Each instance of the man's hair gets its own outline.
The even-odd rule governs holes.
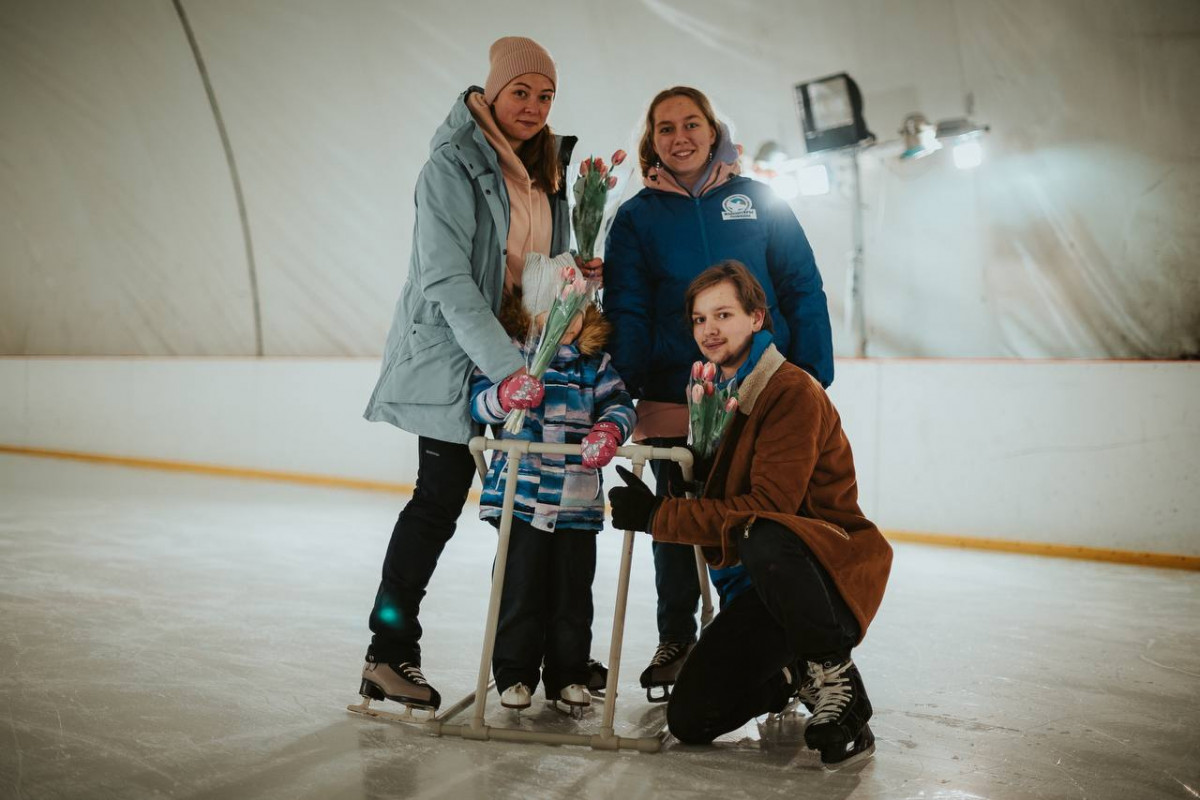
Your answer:
[[[698,294],[723,282],[728,282],[732,284],[743,310],[748,314],[760,309],[764,311],[764,330],[773,331],[772,321],[765,292],[760,283],[740,261],[729,259],[709,267],[691,282],[685,293],[685,312],[689,329],[692,324],[693,307]]]

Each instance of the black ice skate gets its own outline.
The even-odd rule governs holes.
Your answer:
[[[875,751],[875,740],[869,724],[865,724],[855,739],[843,745],[831,747],[821,750],[821,760],[825,770],[834,771],[853,766],[869,759]]]
[[[649,665],[640,676],[640,685],[646,689],[648,702],[655,703],[666,702],[670,696],[670,687],[674,685],[684,662],[694,647],[694,643],[663,642],[659,644]],[[653,693],[655,688],[661,689],[661,694],[657,695]]]
[[[852,659],[839,662],[808,662],[808,675],[815,689],[816,699],[812,717],[805,729],[805,741],[808,747],[820,751],[823,764],[830,769],[837,769],[866,758],[874,752],[874,737],[867,724],[872,714],[872,708],[860,675]]]
[[[594,697],[604,698],[608,679],[608,669],[602,662],[589,658],[587,664],[589,672],[589,676],[587,684],[587,688]]]
[[[413,710],[428,711],[430,716],[437,711],[441,701],[440,695],[427,681],[418,666],[409,662],[391,664],[368,661],[363,667],[360,694],[365,698],[371,700],[391,700],[405,705],[410,715]]]
[[[818,698],[815,680],[808,674],[807,662],[801,660],[783,668],[783,676],[790,689],[790,694],[779,714],[785,714],[793,710],[798,702],[802,704],[811,715],[814,711]]]

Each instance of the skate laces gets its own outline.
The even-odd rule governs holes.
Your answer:
[[[665,642],[659,644],[651,661],[651,666],[662,666],[669,663],[677,658],[686,645],[675,642]]]
[[[848,660],[835,666],[827,668],[815,662],[810,662],[809,674],[813,681],[812,691],[816,696],[815,706],[810,724],[819,723],[836,720],[851,700],[852,690],[851,682],[845,675],[852,665],[852,661]]]
[[[420,668],[412,663],[404,662],[393,668],[411,683],[421,686],[429,686]]]
[[[795,697],[810,706],[815,706],[818,699],[817,685],[813,678],[797,663],[782,668],[785,680],[791,688],[791,696]]]

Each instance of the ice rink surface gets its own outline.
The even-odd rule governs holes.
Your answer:
[[[351,716],[380,563],[403,496],[206,477],[0,455],[0,798],[691,798],[919,798],[923,799],[1200,798],[1200,576],[1196,573],[899,544],[885,604],[856,656],[875,708],[876,757],[856,772],[825,773],[815,752],[802,749],[799,720],[759,720],[705,748],[668,743],[655,755],[432,737],[421,729]],[[426,673],[450,703],[474,688],[495,536],[469,507],[438,568],[422,613]],[[636,542],[617,719],[621,735],[648,735],[664,723],[664,707],[648,705],[636,681],[656,642],[649,540]],[[606,661],[621,536],[609,530],[600,538],[593,654]],[[598,732],[600,705],[578,724],[536,704],[520,725]],[[492,694],[488,724],[511,724]]]

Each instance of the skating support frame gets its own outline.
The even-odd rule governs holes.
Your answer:
[[[614,722],[632,554],[635,537],[633,531],[625,531],[623,543],[609,652],[610,665],[603,704],[604,710],[601,732],[597,734],[571,734],[489,726],[484,723],[487,696],[494,683],[489,677],[498,621],[500,600],[506,568],[520,456],[527,453],[580,455],[580,446],[504,439],[498,440],[475,436],[469,445],[482,479],[488,473],[483,453],[487,450],[505,450],[509,456],[486,629],[475,691],[425,721],[411,713],[401,714],[374,709],[365,697],[360,704],[348,706],[348,711],[378,718],[424,725],[437,735],[485,741],[535,742],[554,745],[578,745],[600,750],[633,750],[650,753],[660,751],[664,734],[635,738],[616,736]],[[631,445],[617,449],[617,456],[631,459],[634,474],[640,477],[647,460],[671,460],[680,464],[685,479],[692,479],[692,455],[685,447],[659,448]],[[712,615],[711,595],[707,573],[700,549],[696,548],[698,576],[703,593],[702,624],[707,624]],[[452,724],[448,721],[471,706],[475,708],[472,718],[467,724]]]

